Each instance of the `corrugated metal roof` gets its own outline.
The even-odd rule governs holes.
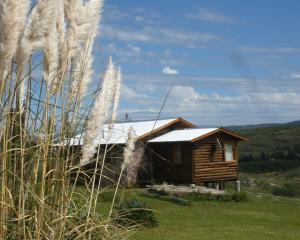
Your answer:
[[[173,118],[171,119],[157,120],[141,121],[118,123],[114,124],[110,135],[109,132],[109,124],[105,124],[102,129],[102,134],[99,134],[99,138],[98,138],[94,140],[96,145],[103,144],[125,144],[128,137],[128,133],[131,126],[134,130],[138,138],[146,134],[156,130],[159,128],[171,123],[172,122],[178,119],[179,118]],[[81,135],[79,135],[69,140],[68,141],[68,145],[82,145],[83,143],[83,139]]]
[[[205,128],[201,129],[197,128],[199,129],[188,129],[178,130],[174,130],[165,134],[148,141],[153,143],[166,142],[177,142],[192,141],[192,140],[205,135],[218,129],[219,128]]]

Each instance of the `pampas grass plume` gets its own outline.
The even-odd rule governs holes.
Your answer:
[[[115,86],[116,76],[115,72],[116,72],[114,65],[110,57],[108,66],[103,78],[102,88],[95,102],[95,106],[87,123],[87,127],[85,132],[83,138],[84,143],[82,151],[83,151],[83,156],[81,161],[81,165],[87,164],[94,155],[96,146],[95,139],[99,138],[99,134],[101,134],[101,130],[103,125],[105,121],[109,115],[109,111],[111,107],[113,102],[116,89]]]
[[[135,131],[131,126],[128,133],[128,138],[126,143],[126,147],[125,147],[123,155],[124,159],[123,165],[122,167],[123,169],[131,165],[134,160],[134,154],[135,146],[137,139],[137,137]]]
[[[28,11],[29,4],[29,0],[1,0],[0,5],[0,64],[0,68],[4,71],[6,71],[10,64],[10,63],[15,55],[17,50],[18,43],[24,29],[24,24],[25,24]],[[1,69],[0,70],[1,75]]]
[[[114,99],[114,104],[112,114],[112,123],[116,122],[118,110],[119,106],[121,91],[122,79],[122,75],[121,70],[119,67],[118,70],[116,73],[116,87]]]

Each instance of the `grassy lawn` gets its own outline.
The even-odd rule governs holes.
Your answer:
[[[266,239],[279,240],[296,240],[300,240],[300,201],[297,199],[293,200],[287,199],[276,199],[266,194],[261,198],[252,197],[248,202],[242,203],[205,201],[193,202],[192,206],[186,207],[163,201],[142,197],[143,201],[147,202],[149,206],[158,211],[157,216],[161,225],[156,228],[139,231],[135,236],[135,240],[157,239],[161,240],[168,239],[175,239],[203,240],[207,239],[212,240],[218,239],[223,240],[229,239],[232,240],[255,239],[262,240]]]
[[[174,203],[142,196],[138,195],[138,190],[125,190],[122,195],[129,199],[133,198],[137,198],[147,203],[148,206],[156,211],[156,215],[159,221],[159,226],[151,229],[144,229],[135,233],[133,239],[138,240],[186,240],[246,240],[300,240],[300,195],[293,199],[292,198],[276,197],[272,196],[268,184],[280,184],[291,181],[299,181],[299,169],[286,173],[250,174],[240,174],[241,182],[245,181],[249,177],[255,179],[257,184],[261,183],[253,187],[243,186],[243,190],[248,191],[249,201],[237,203],[233,202],[211,201],[193,201],[191,206],[181,206]],[[98,202],[99,213],[106,215],[109,210],[112,194],[106,195],[101,194]],[[76,192],[81,193],[75,198],[79,201],[83,201],[81,196],[87,196],[87,193],[79,186]],[[111,192],[108,188],[106,191]]]

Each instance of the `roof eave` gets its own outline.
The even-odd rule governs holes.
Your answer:
[[[137,140],[143,140],[147,137],[151,136],[151,135],[156,133],[164,129],[165,128],[170,126],[176,123],[181,122],[185,124],[187,126],[192,128],[194,127],[198,127],[192,123],[185,120],[180,117],[178,118],[177,118],[170,122],[154,130],[146,133],[140,136],[139,136]]]
[[[219,132],[223,132],[234,137],[239,139],[241,141],[246,141],[247,139],[247,138],[240,135],[236,133],[230,131],[223,128],[219,128],[215,130],[199,137],[197,137],[191,140],[191,142],[195,142],[201,140],[210,136],[214,134]]]

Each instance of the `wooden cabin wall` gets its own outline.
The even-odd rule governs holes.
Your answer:
[[[123,162],[123,153],[124,145],[122,144],[120,145],[101,145],[98,164],[97,179],[99,179],[100,175],[100,170],[102,166],[102,161],[106,150],[105,162],[103,172],[103,176],[101,182],[102,182],[101,186],[106,187],[106,186],[115,185],[120,173],[121,169],[121,165]],[[92,163],[86,165],[81,168],[84,173],[79,175],[79,182],[87,184],[86,183],[90,182],[92,175],[93,177],[95,166],[95,161],[90,162]],[[72,146],[70,150],[70,155],[69,159],[72,159],[70,163],[71,166],[79,164],[80,160],[82,157],[82,150],[81,146]],[[71,172],[71,179],[75,179],[77,171]],[[97,158],[97,153],[95,153],[94,158]]]
[[[192,183],[192,149],[190,143],[154,143],[149,145],[152,151],[153,172],[153,176],[156,181],[161,182],[165,181],[169,183]],[[174,149],[180,145],[181,151],[181,160],[182,158],[181,164],[174,164]]]
[[[238,160],[237,145],[237,139],[233,137],[223,133],[217,133],[207,138],[194,143],[192,151],[193,165],[193,183],[213,182],[231,180],[236,180],[238,177],[238,165],[237,158]],[[224,143],[233,143],[233,161],[225,161],[225,154]],[[222,151],[219,146],[217,140],[218,138],[221,145],[224,150]]]

